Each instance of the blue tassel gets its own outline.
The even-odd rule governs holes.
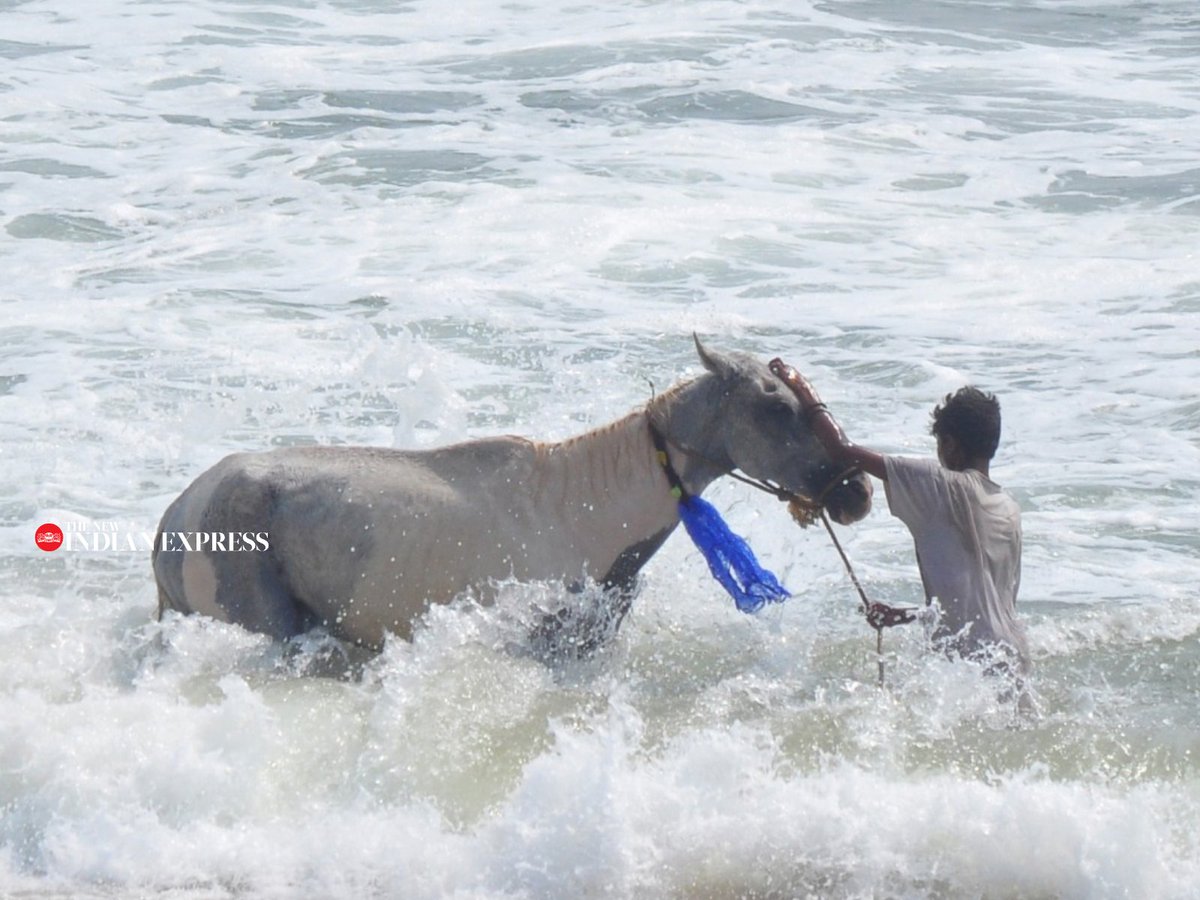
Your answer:
[[[680,516],[689,535],[704,557],[711,572],[733,598],[739,610],[747,613],[756,611],[768,602],[779,602],[791,596],[771,572],[761,567],[746,541],[731,531],[716,509],[706,501],[696,496],[685,496],[679,503]]]

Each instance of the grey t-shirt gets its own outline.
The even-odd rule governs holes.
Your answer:
[[[1019,655],[1023,669],[1028,669],[1029,657],[1025,633],[1014,612],[1020,582],[1022,541],[1020,510],[1015,500],[997,484],[976,470],[952,471],[934,460],[887,456],[885,460],[887,472],[886,490],[890,511],[907,525],[913,536],[926,597],[939,603],[941,615],[934,638],[959,636],[959,649],[969,652],[994,643],[1006,643]]]

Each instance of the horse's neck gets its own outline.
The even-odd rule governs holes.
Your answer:
[[[661,508],[672,525],[677,520],[676,501],[652,438],[651,421],[666,441],[668,457],[690,493],[699,495],[713,480],[733,468],[722,461],[724,454],[713,442],[711,385],[702,378],[676,387],[653,400],[648,408],[566,441],[541,445],[542,482],[555,492],[594,509],[628,510],[631,506]]]
[[[678,523],[678,500],[672,496],[669,483],[656,455],[646,413],[638,411],[607,425],[562,442],[542,444],[539,448],[540,493],[571,512],[572,517],[593,524],[600,530],[620,533],[631,542],[649,537]]]
[[[665,440],[670,459],[689,493],[698,495],[715,479],[734,469],[722,445],[716,414],[719,404],[714,394],[716,383],[708,375],[680,384],[653,400],[646,412]]]

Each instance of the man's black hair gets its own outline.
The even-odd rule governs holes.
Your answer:
[[[998,446],[1001,428],[1000,405],[995,396],[972,386],[966,386],[951,394],[947,394],[942,403],[935,408],[932,415],[931,433],[936,436],[945,434],[955,438],[964,451],[972,457],[982,457],[990,460],[994,455]]]

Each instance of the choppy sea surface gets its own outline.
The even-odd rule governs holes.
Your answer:
[[[946,0],[513,2],[176,0],[0,3],[0,896],[31,898],[463,897],[1188,898],[1200,883],[1200,155],[1200,20],[1193,0]],[[913,628],[886,636],[887,688],[876,688],[874,642],[837,555],[819,530],[800,531],[776,501],[725,481],[707,495],[796,595],[757,617],[738,614],[681,532],[646,569],[644,588],[616,642],[591,661],[548,665],[512,649],[511,615],[556,589],[510,584],[494,609],[463,603],[431,613],[413,639],[347,665],[327,639],[282,648],[230,625],[173,616],[160,623],[147,555],[121,549],[44,553],[33,538],[45,521],[79,533],[145,533],[190,480],[229,451],[308,443],[417,447],[500,433],[561,439],[622,415],[697,367],[692,331],[719,348],[782,356],[810,375],[853,439],[888,452],[929,455],[928,410],[946,392],[971,381],[999,394],[1006,428],[992,473],[1023,505],[1026,549],[1020,606],[1034,658],[1038,717],[1019,718],[976,669],[929,654]],[[878,491],[875,512],[840,534],[869,593],[888,603],[920,599],[911,540]]]

